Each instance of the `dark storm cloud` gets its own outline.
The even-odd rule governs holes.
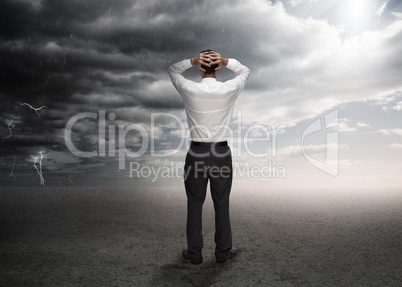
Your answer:
[[[1,109],[2,136],[1,153],[10,167],[11,155],[16,158],[15,170],[23,170],[27,159],[32,160],[31,156],[45,150],[66,151],[63,135],[63,130],[69,118],[76,113],[86,111],[97,111],[101,108],[109,108],[125,106],[140,106],[141,102],[135,98],[135,91],[150,82],[155,81],[156,77],[149,73],[141,73],[144,66],[138,59],[142,57],[141,54],[126,57],[115,48],[115,39],[106,33],[104,39],[101,31],[93,31],[83,26],[94,21],[103,15],[119,15],[133,3],[126,1],[106,1],[101,4],[97,1],[85,2],[79,1],[42,1],[39,6],[36,2],[23,1],[1,1],[0,33]],[[83,97],[94,93],[102,94],[106,98],[111,94],[122,94],[122,101],[111,104],[106,101],[103,107],[96,102],[88,109],[89,102]],[[108,78],[105,73],[123,72],[136,71],[140,74],[132,75],[125,80]],[[83,150],[92,146],[84,136],[78,136],[77,147]],[[26,102],[35,108],[45,105],[46,107],[36,113],[27,106],[20,105]],[[126,37],[133,37],[132,33],[126,33]],[[92,128],[89,132],[94,133],[97,128]],[[121,33],[115,37],[124,37]]]
[[[79,112],[97,112],[101,109],[111,109],[125,107],[137,107],[160,109],[166,107],[166,102],[146,93],[142,90],[160,78],[156,72],[159,68],[165,74],[166,62],[159,63],[160,54],[155,52],[168,41],[160,40],[157,32],[153,31],[152,27],[141,25],[142,17],[149,18],[150,10],[140,3],[132,16],[138,23],[130,28],[120,26],[118,21],[106,28],[93,23],[102,17],[118,18],[136,2],[132,1],[88,1],[43,1],[39,2],[21,1],[2,1],[0,5],[0,58],[1,84],[2,150],[27,156],[34,151],[46,146],[63,145],[62,130],[70,117]],[[135,115],[119,114],[119,118],[139,122],[146,121],[146,115],[139,116],[138,111]],[[40,112],[41,118],[27,106],[23,107],[19,104],[25,102],[35,107],[46,105]],[[169,104],[170,109],[182,108],[179,97]],[[171,8],[179,13],[187,9],[186,5],[173,4]],[[77,143],[79,148],[85,147],[88,143],[84,141]],[[159,15],[163,7],[154,10],[155,15]],[[117,74],[124,75],[120,77],[113,77]]]
[[[402,5],[401,1],[397,0],[387,0],[386,3],[385,10],[389,12],[401,11]]]
[[[135,48],[119,47],[119,43],[126,43],[128,39],[135,38],[137,42],[146,37],[142,31],[137,36],[133,32],[116,30],[108,31],[95,31],[85,25],[94,21],[103,15],[119,15],[132,3],[127,1],[118,1],[106,2],[100,5],[98,1],[93,1],[86,4],[81,1],[42,1],[40,6],[35,8],[26,2],[14,1],[2,1],[1,6],[3,13],[1,28],[2,42],[0,48],[2,77],[1,82],[3,87],[2,93],[9,95],[18,100],[28,101],[32,102],[32,95],[35,95],[34,103],[68,101],[74,93],[87,94],[97,88],[103,79],[95,76],[103,74],[99,71],[115,72],[155,70],[150,60],[145,66],[148,56],[140,53],[135,53]],[[129,83],[122,83],[118,81],[114,83],[107,82],[102,85],[111,87],[119,85],[123,88],[136,88],[136,80]],[[120,51],[125,49],[130,56],[126,55]]]
[[[35,1],[6,0],[1,3],[2,10],[0,22],[1,26],[0,30],[2,35],[7,39],[13,39],[25,37],[31,35],[38,37],[44,35],[58,37],[69,36],[73,31],[77,33],[85,36],[85,30],[80,29],[81,26],[91,22],[106,14],[119,14],[132,5],[133,1],[102,1],[102,4],[98,1],[84,1],[75,0],[70,1],[56,0],[44,0],[39,2]]]

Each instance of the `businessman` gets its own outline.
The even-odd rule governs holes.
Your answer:
[[[186,225],[187,247],[182,253],[183,257],[193,264],[201,264],[203,260],[202,251],[203,246],[202,225],[202,209],[206,194],[207,185],[209,180],[212,199],[214,204],[215,218],[215,257],[217,263],[223,263],[237,255],[237,249],[232,246],[232,236],[229,211],[229,197],[231,189],[233,173],[231,151],[227,141],[229,137],[229,127],[232,117],[235,101],[242,90],[248,78],[250,70],[235,59],[222,57],[218,52],[208,49],[191,59],[187,59],[169,66],[169,74],[172,82],[182,98],[185,108],[191,139],[191,143],[185,160],[184,173],[184,181],[187,198],[187,221]],[[193,66],[197,66],[201,74],[202,82],[194,82],[183,77],[181,73]],[[216,75],[223,65],[237,75],[232,79],[225,82],[216,81]]]

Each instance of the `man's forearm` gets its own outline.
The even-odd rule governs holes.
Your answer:
[[[243,89],[246,82],[249,76],[250,72],[250,71],[247,67],[243,65],[238,61],[236,59],[230,58],[228,62],[227,68],[233,71],[236,75],[237,76],[233,79],[225,82],[225,84],[229,85],[236,89],[240,92]]]
[[[171,65],[168,70],[169,72],[169,74],[180,74],[184,72],[186,70],[192,66],[187,62],[190,60],[186,59],[181,61],[180,61]]]
[[[231,70],[237,75],[246,75],[248,78],[250,71],[247,67],[243,65],[238,61],[235,59],[231,58],[229,60],[227,68]]]
[[[175,87],[179,92],[180,93],[181,88],[185,83],[187,80],[183,77],[182,73],[186,70],[191,67],[190,61],[191,60],[187,59],[173,64],[169,67],[168,72],[172,82]]]

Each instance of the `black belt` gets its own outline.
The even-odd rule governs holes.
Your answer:
[[[227,141],[217,142],[203,142],[191,141],[191,145],[203,147],[212,147],[228,146],[228,142]]]

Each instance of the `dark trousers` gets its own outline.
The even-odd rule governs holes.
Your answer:
[[[203,239],[202,230],[202,209],[206,196],[206,192],[208,180],[210,181],[210,189],[214,205],[215,217],[215,241],[216,245],[215,254],[216,258],[226,258],[232,246],[232,238],[229,211],[229,197],[231,189],[233,173],[231,151],[229,146],[210,147],[206,146],[194,146],[192,143],[186,157],[184,171],[184,180],[187,197],[187,220],[186,231],[188,247],[188,256],[194,260],[198,260],[202,258]]]

